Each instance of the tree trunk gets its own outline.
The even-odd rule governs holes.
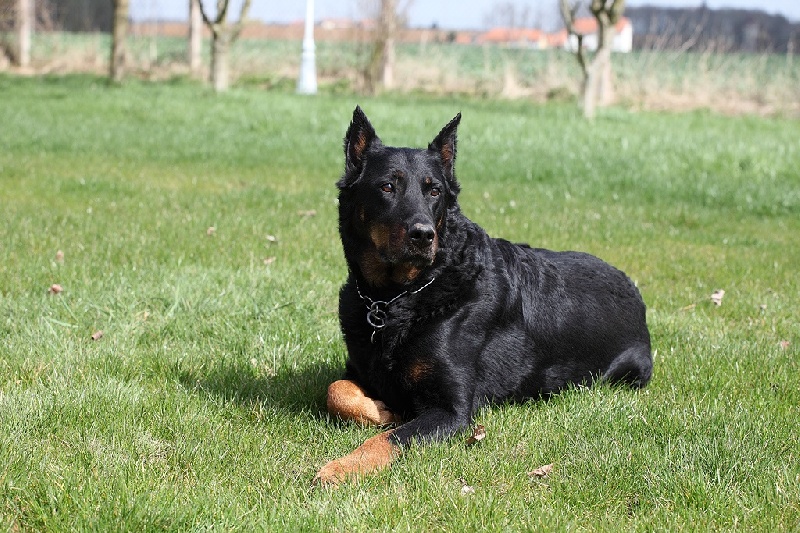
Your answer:
[[[385,42],[382,37],[377,36],[370,54],[370,56],[364,69],[364,90],[366,94],[373,95],[378,92],[379,80],[382,73],[383,62],[383,58],[385,50],[384,46]]]
[[[16,23],[16,27],[18,34],[18,40],[17,61],[19,67],[26,68],[30,66],[31,54],[32,18],[32,0],[18,0],[17,4]]]
[[[211,80],[213,88],[217,92],[224,92],[228,90],[230,83],[229,58],[230,42],[230,34],[224,30],[214,34],[212,42],[212,51]]]
[[[110,67],[110,81],[114,83],[119,83],[123,80],[126,58],[126,40],[128,32],[129,8],[129,0],[114,0],[113,28],[112,35],[112,45]]]
[[[596,112],[596,107],[598,99],[599,85],[599,73],[600,63],[597,54],[588,67],[584,83],[583,104],[584,117],[588,119],[594,119]]]
[[[610,21],[607,27],[601,30],[599,37],[602,41],[602,47],[598,52],[597,60],[600,60],[597,100],[599,106],[607,106],[612,104],[614,100],[614,90],[611,57],[615,33],[615,27]]]
[[[203,24],[202,17],[198,3],[201,0],[189,0],[189,39],[188,48],[190,71],[192,76],[199,77],[202,66],[201,56]]]
[[[381,14],[384,44],[382,58],[382,84],[384,89],[391,89],[394,85],[394,70],[396,57],[395,50],[395,37],[397,26],[397,11],[396,0],[382,0]]]
[[[209,18],[199,0],[198,5],[203,20],[212,33],[211,52],[211,66],[210,77],[213,88],[217,92],[226,92],[230,85],[229,54],[231,45],[238,37],[244,25],[252,0],[243,0],[240,13],[239,20],[233,24],[228,24],[227,17],[229,5],[229,0],[217,0],[217,16],[213,20]]]
[[[569,35],[576,35],[578,43],[576,55],[583,72],[583,82],[582,89],[584,116],[590,119],[594,117],[597,105],[604,106],[611,104],[614,98],[613,77],[611,58],[615,32],[615,25],[622,15],[625,7],[625,0],[613,0],[609,5],[608,0],[591,0],[590,9],[598,25],[597,48],[591,61],[587,64],[582,45],[584,35],[577,32],[575,28],[575,17],[580,4],[571,5],[569,0],[560,0],[559,4],[562,17]]]

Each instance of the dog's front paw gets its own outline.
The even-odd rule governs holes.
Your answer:
[[[388,466],[400,452],[400,448],[391,442],[389,438],[393,430],[390,430],[370,438],[350,454],[327,463],[315,476],[313,483],[317,485],[337,485],[349,478],[376,472]]]
[[[337,459],[329,462],[319,470],[313,480],[313,485],[332,486],[337,486],[347,478],[347,469],[342,465],[340,460]]]

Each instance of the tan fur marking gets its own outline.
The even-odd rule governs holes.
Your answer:
[[[364,443],[351,453],[341,458],[329,462],[318,472],[314,479],[314,484],[337,485],[347,479],[378,471],[388,466],[400,454],[400,449],[389,441],[391,430],[367,439]]]
[[[353,148],[353,152],[356,157],[360,158],[363,154],[366,149],[367,143],[367,138],[365,132],[360,132],[355,140]]]
[[[390,227],[382,224],[376,224],[369,227],[369,236],[376,248],[380,249],[385,248],[389,245],[391,238],[391,231]]]
[[[402,284],[411,282],[417,278],[421,271],[420,268],[408,263],[401,263],[394,265],[391,275],[391,279],[393,282]]]
[[[406,376],[411,383],[416,383],[427,377],[433,370],[432,364],[428,361],[417,359],[410,364],[406,372]]]
[[[339,380],[334,382],[328,387],[327,406],[329,413],[344,420],[351,420],[362,424],[382,426],[399,422],[399,417],[390,411],[383,402],[370,398],[358,384],[349,380]]]
[[[451,164],[454,158],[454,154],[451,145],[445,144],[441,149],[440,153],[442,158],[443,162],[447,165]]]
[[[362,255],[359,265],[364,276],[371,285],[377,287],[381,287],[386,286],[389,280],[388,273],[389,269],[387,264],[383,262],[375,248],[369,248]]]

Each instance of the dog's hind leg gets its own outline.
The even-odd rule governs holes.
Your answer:
[[[642,387],[646,385],[650,378],[652,373],[653,362],[649,346],[643,342],[630,347],[619,354],[612,362],[607,370],[602,374],[601,379],[613,383],[625,383],[635,387]]]
[[[343,420],[350,420],[367,425],[384,426],[400,422],[400,417],[391,412],[382,401],[376,400],[368,396],[358,384],[350,380],[339,380],[334,382],[328,387],[327,398],[327,408],[329,413]]]

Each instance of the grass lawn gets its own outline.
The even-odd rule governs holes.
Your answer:
[[[609,388],[569,391],[547,402],[496,406],[477,413],[488,437],[467,448],[463,438],[409,450],[389,471],[335,490],[312,488],[310,479],[325,462],[350,451],[377,430],[337,423],[324,414],[324,388],[342,372],[345,355],[336,315],[338,289],[346,274],[337,233],[335,182],[343,167],[341,140],[357,100],[349,96],[304,97],[242,88],[220,97],[192,84],[139,84],[110,89],[98,78],[0,78],[0,529],[19,530],[414,530],[795,530],[800,522],[800,244],[800,121],[694,113],[669,115],[607,110],[591,125],[570,105],[390,97],[359,100],[386,143],[424,146],[456,112],[462,111],[458,166],[463,211],[494,235],[545,247],[590,251],[624,270],[637,282],[646,300],[656,362],[652,383],[641,392]],[[529,472],[553,463],[551,475],[538,479]],[[726,290],[720,307],[709,300],[716,289]]]

